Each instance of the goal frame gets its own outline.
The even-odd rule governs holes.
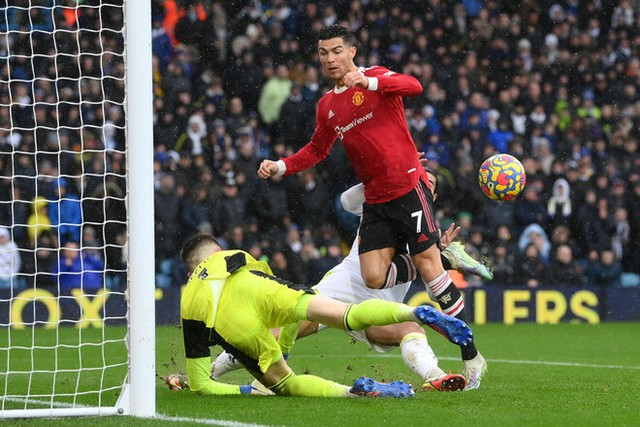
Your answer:
[[[140,417],[153,417],[156,412],[155,353],[155,299],[154,227],[149,218],[154,218],[153,151],[151,12],[151,2],[138,0],[124,0],[125,94],[127,173],[127,200],[129,252],[127,294],[127,329],[128,367],[119,398],[114,406],[61,408],[11,409],[0,411],[0,419],[76,416],[130,415]]]

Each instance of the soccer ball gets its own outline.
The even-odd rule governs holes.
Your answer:
[[[484,194],[491,199],[501,201],[511,200],[519,194],[524,189],[526,182],[526,176],[523,165],[517,158],[508,154],[496,154],[484,161],[480,168],[478,177],[480,187]]]

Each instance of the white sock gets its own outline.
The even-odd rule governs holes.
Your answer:
[[[227,373],[233,371],[237,370],[242,368],[242,364],[235,359],[232,355],[225,351],[218,355],[218,356],[211,365],[211,378],[215,380]]]
[[[426,381],[431,381],[440,377],[446,373],[439,367],[437,358],[429,344],[425,335],[418,333],[411,333],[404,337],[400,345],[402,357],[405,363],[409,368]]]

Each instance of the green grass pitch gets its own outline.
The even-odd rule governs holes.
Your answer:
[[[158,378],[156,385],[158,419],[144,420],[127,417],[84,418],[3,420],[1,425],[30,426],[53,425],[67,426],[120,426],[216,425],[236,427],[251,426],[418,426],[423,425],[474,426],[635,426],[640,425],[640,323],[626,323],[538,325],[526,323],[509,326],[500,324],[474,325],[477,346],[489,362],[489,370],[479,390],[453,393],[419,392],[413,399],[350,399],[286,398],[251,396],[207,397],[188,392],[170,392]],[[406,380],[418,387],[422,384],[404,365],[397,350],[384,354],[375,353],[359,343],[352,343],[343,332],[331,330],[299,341],[291,354],[290,364],[296,372],[316,374],[347,384],[363,374],[381,380]],[[157,377],[184,370],[180,329],[176,326],[157,327]],[[439,358],[441,367],[447,371],[460,372],[459,350],[433,331],[427,330],[430,342]],[[66,359],[103,357],[115,364],[124,357],[118,346],[114,344],[101,351],[91,347],[64,355]],[[11,354],[11,368],[16,369],[29,359],[24,349]],[[5,389],[8,354],[4,352],[0,356],[0,388]],[[226,381],[243,384],[252,380],[243,370],[227,375]],[[38,356],[43,369],[51,366],[52,350],[43,350]],[[105,374],[110,382],[121,382],[122,367],[115,367]],[[55,337],[55,331],[38,331],[38,339],[41,344]],[[64,327],[59,336],[77,337],[79,330]],[[104,331],[89,329],[83,332],[85,339],[92,334],[98,339]],[[113,338],[121,337],[124,331],[119,328],[108,328]],[[102,396],[104,401],[115,400],[116,392],[111,390]],[[5,348],[8,333],[4,329],[0,334],[0,345]],[[76,385],[78,377],[64,377],[64,384]],[[15,331],[11,335],[13,345],[21,343]],[[80,382],[95,380],[90,371]],[[96,400],[95,396],[88,395],[77,401]],[[35,381],[50,382],[51,378],[39,376]],[[21,332],[30,343],[31,332]],[[10,382],[11,388],[21,386]]]

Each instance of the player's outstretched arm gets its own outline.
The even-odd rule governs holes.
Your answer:
[[[251,390],[251,386],[244,386],[228,384],[215,381],[210,378],[210,357],[204,357],[200,358],[186,358],[188,380],[190,389],[195,392],[208,395],[217,395],[250,394]]]

